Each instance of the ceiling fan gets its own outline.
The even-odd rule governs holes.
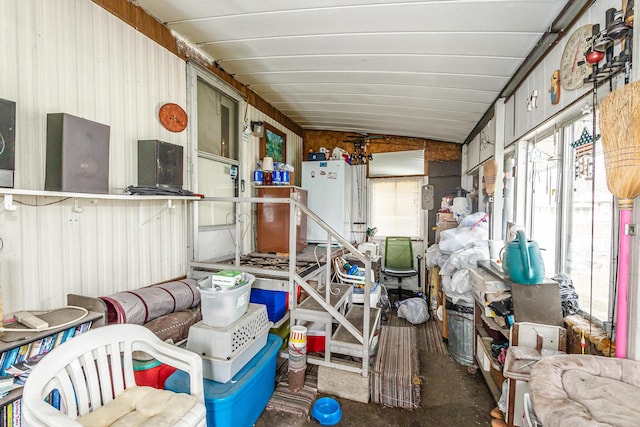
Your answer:
[[[342,141],[344,142],[351,143],[366,143],[372,140],[380,139],[384,139],[384,136],[380,135],[375,135],[361,134],[357,133],[355,134],[351,134],[346,136],[346,139]]]
[[[372,140],[378,139],[382,139],[385,137],[381,135],[355,134],[347,135],[343,142],[348,143],[354,144],[354,152],[350,154],[350,164],[355,165],[365,164],[369,161],[373,160],[372,154],[367,154],[367,144]]]

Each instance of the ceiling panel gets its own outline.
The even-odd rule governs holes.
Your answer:
[[[181,37],[186,39],[235,77],[303,127],[308,129],[349,130],[423,137],[456,142],[463,142],[567,2],[563,0],[513,1],[491,0],[405,1],[399,0],[136,0],[138,4]]]
[[[263,72],[285,72],[314,71],[318,70],[327,71],[349,71],[407,73],[462,74],[483,75],[509,77],[515,70],[519,64],[520,60],[515,58],[462,57],[439,55],[392,55],[386,54],[377,56],[354,54],[348,55],[325,55],[260,58],[220,63],[224,69],[238,76],[246,74],[257,74]],[[475,65],[473,69],[468,69],[467,64],[471,58]]]
[[[547,18],[548,10],[539,7],[539,2],[508,2],[486,1],[484,2],[449,2],[407,3],[376,5],[367,5],[337,8],[303,9],[264,13],[255,13],[178,21],[167,20],[168,26],[177,32],[188,36],[197,43],[231,40],[244,40],[258,38],[274,38],[295,35],[342,34],[376,32],[410,31],[453,32],[542,32],[535,23]]]
[[[389,106],[389,107],[398,106],[413,108],[436,109],[444,111],[448,114],[452,111],[468,112],[475,113],[482,115],[485,111],[484,104],[462,101],[455,101],[447,99],[428,99],[413,97],[384,96],[374,95],[352,94],[347,99],[352,104],[357,104],[368,105],[373,104]],[[286,100],[277,100],[270,96],[268,101],[279,109],[288,108],[288,109],[307,108],[312,104],[335,104],[344,102],[345,98],[344,94],[303,94],[286,97]]]
[[[508,81],[508,77],[473,75],[425,73],[414,72],[410,73],[400,72],[386,72],[368,71],[364,72],[336,71],[303,71],[299,72],[267,72],[252,74],[243,74],[239,79],[251,87],[254,84],[301,83],[316,83],[320,82],[337,83],[363,83],[375,85],[382,84],[396,84],[400,82],[405,84],[431,87],[456,88],[492,91],[497,95]]]
[[[418,86],[406,84],[385,84],[329,83],[309,83],[303,84],[293,83],[271,84],[256,84],[251,87],[260,92],[262,96],[274,101],[282,101],[288,99],[294,99],[298,96],[333,94],[349,97],[359,94],[383,97],[412,98],[431,100],[442,100],[461,101],[467,103],[476,103],[484,106],[494,100],[495,91],[488,91],[471,89]]]
[[[288,105],[282,105],[279,109],[286,114],[292,114],[293,112],[316,111],[329,111],[338,114],[351,111],[357,111],[361,113],[368,113],[382,115],[389,115],[389,114],[421,118],[426,117],[433,120],[467,121],[471,123],[476,123],[481,117],[482,113],[475,113],[458,111],[456,115],[452,116],[449,111],[433,108],[408,107],[396,105],[392,107],[388,105],[372,104],[340,103],[303,103],[305,104]]]
[[[211,42],[204,42],[200,47],[216,56],[218,60],[225,61],[236,59],[278,56],[344,54],[405,54],[458,55],[520,57],[527,53],[539,38],[540,33],[508,32],[470,33],[466,31],[456,32],[417,32],[399,31],[401,32],[309,35],[300,36],[294,35],[281,37],[276,39],[272,38]]]

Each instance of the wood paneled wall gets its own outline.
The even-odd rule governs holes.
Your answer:
[[[388,135],[384,135],[381,139],[371,139],[367,144],[366,151],[374,155],[377,153],[425,149],[425,165],[428,166],[428,162],[433,161],[439,161],[458,160],[462,158],[462,145],[454,143],[443,142],[420,138],[414,138]],[[306,153],[313,152],[318,152],[321,147],[325,147],[331,151],[336,147],[341,148],[352,154],[355,148],[353,143],[345,141],[349,135],[354,135],[354,133],[333,131],[305,130],[304,135],[303,151],[306,159]]]

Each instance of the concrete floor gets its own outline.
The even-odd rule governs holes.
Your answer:
[[[480,373],[470,374],[468,369],[447,355],[420,351],[420,369],[423,380],[421,388],[421,407],[414,410],[384,407],[373,403],[365,404],[340,398],[335,398],[340,403],[343,415],[339,425],[344,426],[396,426],[400,427],[419,426],[463,426],[467,427],[478,426],[488,427],[491,421],[490,412],[496,405]],[[255,425],[259,427],[288,427],[320,425],[316,420],[275,411],[264,411]],[[319,393],[318,398],[325,395]]]

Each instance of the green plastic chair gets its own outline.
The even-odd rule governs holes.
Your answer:
[[[402,236],[391,236],[386,238],[385,243],[384,267],[383,272],[385,275],[397,278],[398,282],[398,299],[401,299],[402,293],[402,279],[418,275],[418,271],[414,267],[414,259],[411,238]]]

